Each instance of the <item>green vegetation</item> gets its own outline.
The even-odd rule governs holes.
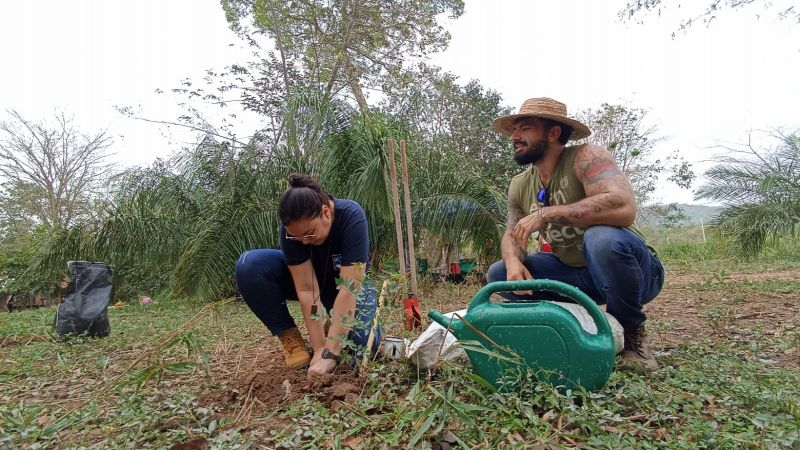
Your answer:
[[[264,339],[267,333],[240,301],[213,304],[159,297],[154,305],[127,304],[110,310],[112,333],[108,339],[74,339],[66,343],[54,341],[49,331],[54,309],[46,308],[0,315],[0,448],[125,448],[142,447],[163,448],[192,439],[205,439],[211,448],[245,448],[250,444],[290,448],[442,448],[443,444],[463,448],[516,448],[533,445],[573,446],[581,444],[596,448],[796,448],[800,443],[800,325],[797,312],[800,305],[799,259],[784,259],[779,248],[774,255],[731,266],[728,259],[715,259],[706,245],[695,242],[660,247],[669,273],[665,290],[650,306],[650,332],[661,368],[649,376],[615,372],[606,388],[597,393],[574,392],[562,393],[529,380],[507,395],[493,393],[463,367],[446,365],[430,376],[399,362],[376,359],[358,379],[355,395],[333,400],[322,394],[326,388],[313,389],[288,401],[273,401],[256,395],[257,385],[232,371],[278,345]],[[477,289],[475,285],[425,285],[424,307],[445,310],[463,307]],[[389,325],[400,323],[401,309],[390,305],[383,320]],[[299,390],[302,383],[280,371]],[[274,392],[284,393],[280,378]],[[700,265],[690,259],[705,254]],[[179,327],[200,313],[188,327]],[[259,362],[252,369],[268,369]]]
[[[115,178],[115,183],[103,219],[49,232],[27,273],[57,279],[67,259],[105,260],[121,275],[115,280],[125,293],[136,294],[136,288],[167,289],[175,296],[199,296],[206,299],[217,299],[234,294],[232,267],[240,254],[250,248],[278,248],[277,202],[291,172],[315,174],[328,192],[337,197],[354,199],[364,206],[369,218],[371,246],[378,250],[373,261],[379,266],[382,257],[395,248],[386,140],[403,138],[407,132],[388,116],[375,113],[364,117],[340,101],[326,102],[313,95],[296,96],[285,108],[286,139],[266,158],[254,144],[239,148],[207,138],[199,147],[147,168],[129,171]],[[484,244],[490,239],[498,240],[498,226],[504,215],[502,191],[469,167],[467,159],[461,155],[432,152],[409,141],[410,184],[416,233],[425,233],[431,244],[459,242],[492,254],[498,251]]]
[[[696,192],[698,198],[724,202],[725,206],[717,218],[720,229],[729,240],[732,249],[738,256],[751,257],[760,252],[768,240],[775,241],[786,237],[796,240],[800,221],[800,135],[777,133],[778,143],[776,148],[761,152],[749,145],[741,149],[730,149],[732,154],[706,172],[707,182]]]

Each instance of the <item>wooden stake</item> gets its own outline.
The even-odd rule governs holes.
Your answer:
[[[397,185],[397,176],[395,163],[394,146],[393,140],[389,137],[387,144],[389,159],[390,176],[391,180],[392,196],[395,226],[398,251],[398,263],[401,276],[405,278],[406,272],[402,228],[400,210],[399,195]]]
[[[367,367],[370,356],[372,352],[372,346],[375,339],[376,329],[378,325],[379,315],[384,304],[385,292],[389,282],[388,280],[384,280],[378,299],[378,304],[376,310],[365,350],[362,359],[361,365],[362,369]]]
[[[403,180],[406,226],[409,254],[410,277],[411,289],[413,296],[418,298],[418,290],[416,268],[416,262],[412,218],[409,179],[406,151],[406,141],[400,140],[400,147],[402,170]]]

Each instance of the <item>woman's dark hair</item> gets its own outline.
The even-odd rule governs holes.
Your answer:
[[[281,196],[278,205],[278,213],[281,224],[288,225],[298,220],[317,218],[321,213],[321,209],[322,205],[327,204],[332,197],[324,191],[315,178],[309,175],[294,173],[288,177],[289,187]]]

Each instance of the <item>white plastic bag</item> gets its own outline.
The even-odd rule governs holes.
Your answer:
[[[573,303],[551,301],[551,303],[565,309],[575,317],[585,331],[591,334],[597,334],[597,327],[594,321],[583,306]],[[624,345],[624,331],[620,323],[612,316],[608,313],[603,311],[611,327],[615,346],[615,353],[621,352]]]
[[[421,369],[430,369],[434,367],[439,359],[443,361],[452,361],[469,363],[468,357],[463,349],[458,346],[453,346],[457,339],[453,334],[434,321],[408,348],[408,359],[412,364]],[[463,317],[467,310],[462,310],[446,313],[443,315],[451,319],[456,314]],[[458,321],[458,318],[454,318],[453,321]]]

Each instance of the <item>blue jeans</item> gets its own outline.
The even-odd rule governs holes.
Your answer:
[[[239,290],[248,306],[274,336],[296,326],[295,322],[288,310],[286,300],[298,300],[294,284],[282,251],[273,249],[255,249],[244,252],[236,262],[235,275]],[[356,298],[355,324],[347,337],[358,346],[362,347],[366,346],[377,308],[376,291],[369,283],[365,281],[362,291]],[[330,290],[321,292],[320,300],[329,316],[339,290]],[[377,348],[380,338],[380,327],[377,327],[373,348]],[[317,279],[321,285],[324,281]]]
[[[657,296],[661,290],[664,280],[664,272],[661,262],[649,249],[641,238],[628,229],[608,226],[593,226],[585,229],[583,249],[587,267],[576,268],[565,265],[552,253],[535,253],[528,256],[523,263],[535,278],[557,280],[577,287],[599,304],[607,304],[606,311],[616,318],[626,330],[635,329],[645,322],[646,318],[641,307]],[[506,270],[503,260],[495,263],[488,269],[487,279],[491,281],[506,281]],[[536,299],[551,300],[555,299],[562,300],[557,294],[541,292],[534,296],[509,293],[501,294],[506,298],[516,300],[527,300]]]

